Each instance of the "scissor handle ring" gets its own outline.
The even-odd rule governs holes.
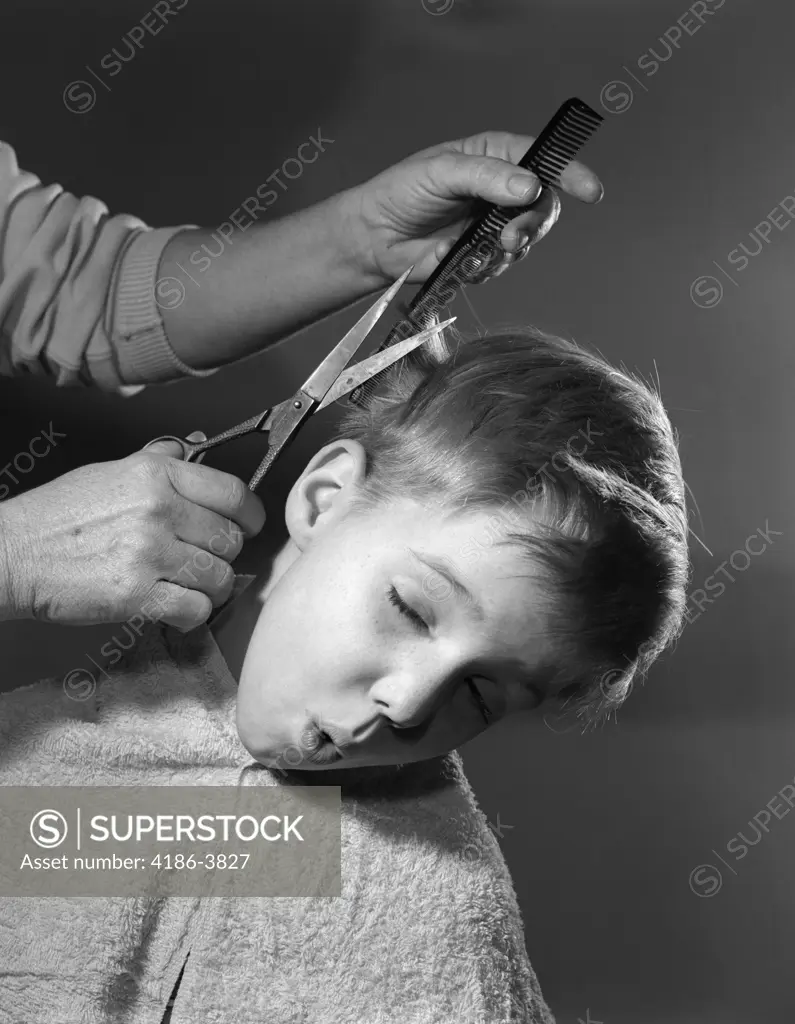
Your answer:
[[[175,435],[163,435],[148,441],[143,450],[145,450],[151,445],[160,442],[174,442],[179,444],[182,453],[180,457],[182,461],[189,462],[193,462],[200,461],[205,452],[196,452],[197,445]]]

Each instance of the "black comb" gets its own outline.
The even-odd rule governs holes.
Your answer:
[[[505,207],[481,200],[475,205],[473,221],[411,301],[403,317],[391,330],[376,352],[432,326],[439,311],[449,304],[459,288],[471,281],[489,260],[503,253],[499,240],[504,226],[530,207]],[[605,119],[577,97],[565,101],[517,165],[533,172],[545,186],[560,186],[560,174]],[[365,408],[389,370],[376,375],[349,395],[348,402]]]

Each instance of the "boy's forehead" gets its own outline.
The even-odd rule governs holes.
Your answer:
[[[523,523],[519,518],[498,514],[493,510],[462,506],[455,508],[403,499],[390,505],[383,524],[386,529],[395,529],[404,534],[410,533],[417,537],[421,536],[452,554],[457,550],[463,559],[473,560],[472,551],[478,551],[481,557],[488,550],[511,552],[507,557],[517,560],[524,550],[515,534],[530,533],[530,522]]]
[[[529,550],[515,535],[529,532],[515,522],[495,516],[491,511],[469,509],[449,510],[408,499],[400,499],[383,508],[371,510],[374,514],[364,532],[370,535],[365,540],[356,523],[351,524],[353,542],[358,537],[369,546],[374,543],[405,555],[418,566],[416,554],[427,555],[432,568],[440,564],[460,576],[472,572],[474,567],[492,570],[490,582],[495,584],[502,575],[507,579],[532,574],[534,567]]]

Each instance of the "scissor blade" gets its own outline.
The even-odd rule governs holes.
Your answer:
[[[246,574],[235,574],[232,591],[226,601],[221,605],[213,609],[204,625],[210,626],[223,614],[242,597],[242,595],[256,578],[256,575]]]
[[[397,343],[348,369],[328,391],[325,398],[321,401],[316,410],[319,411],[348,394],[356,388],[381,372],[428,340],[441,330],[454,322],[457,318],[453,317],[406,340]]]
[[[319,403],[325,396],[371,331],[414,268],[412,266],[406,270],[368,310],[314,371],[300,389]]]

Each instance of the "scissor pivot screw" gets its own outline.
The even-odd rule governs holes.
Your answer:
[[[302,402],[298,400],[297,400],[293,402],[295,409],[300,409],[302,406]]]

